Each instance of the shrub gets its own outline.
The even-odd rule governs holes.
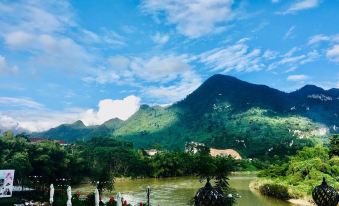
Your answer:
[[[286,200],[290,198],[287,187],[283,186],[284,185],[274,184],[265,184],[259,187],[259,189],[260,193],[263,195],[272,197],[283,200]]]

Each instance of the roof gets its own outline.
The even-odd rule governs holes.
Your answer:
[[[236,159],[242,159],[241,155],[236,151],[232,149],[227,149],[223,150],[211,148],[210,151],[210,155],[214,157],[219,156],[231,156]]]
[[[145,150],[145,151],[148,155],[152,156],[158,153],[159,152],[155,149],[148,149],[150,150]]]
[[[34,138],[29,138],[30,142],[34,143],[37,142],[46,141],[49,139],[37,137],[32,137]]]

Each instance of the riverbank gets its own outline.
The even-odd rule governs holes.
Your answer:
[[[286,201],[297,205],[308,206],[313,206],[315,205],[312,200],[312,196],[308,195],[305,193],[298,192],[298,193],[295,192],[289,188],[288,189],[288,193],[290,197],[290,199],[284,201]],[[261,178],[260,178],[253,180],[249,185],[250,191],[260,193],[260,187],[265,185],[268,184],[277,184],[277,183],[269,179]]]
[[[200,182],[198,177],[191,176],[187,176],[185,177],[153,178],[140,178],[136,179],[128,178],[117,178],[116,180],[115,189],[111,193],[106,191],[103,198],[106,200],[120,192],[124,198],[126,200],[133,205],[137,204],[141,201],[145,201],[146,197],[146,190],[147,186],[151,186],[151,201],[153,205],[168,206],[187,206],[187,204],[194,196],[198,189],[204,186],[204,182]],[[229,182],[231,187],[236,190],[240,197],[237,200],[237,206],[292,206],[299,206],[299,205],[264,196],[250,190],[249,187],[250,182],[257,178],[255,174],[246,172],[242,173],[231,174]],[[74,192],[78,191],[82,194],[87,194],[94,191],[94,185],[86,184],[79,187],[72,188]]]

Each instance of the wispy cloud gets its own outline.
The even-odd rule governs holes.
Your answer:
[[[295,70],[300,66],[314,61],[318,59],[320,56],[319,52],[316,50],[310,51],[306,53],[295,54],[300,51],[300,48],[296,47],[294,47],[284,54],[279,56],[276,61],[270,64],[269,65],[267,70],[272,70],[276,69],[280,67],[288,67],[288,70],[285,72],[290,72]]]
[[[279,13],[284,15],[287,14],[291,14],[304,10],[306,10],[318,7],[320,4],[320,0],[298,0],[296,1],[290,5],[288,9],[283,12],[281,12]]]
[[[0,3],[1,18],[0,25],[0,31],[4,33],[16,31],[24,31],[34,33],[47,33],[49,34],[57,32],[63,32],[66,28],[75,26],[74,16],[69,2],[65,0],[55,0],[40,2],[42,1],[32,0],[24,1],[20,0],[18,1],[8,1],[5,3]]]
[[[188,63],[188,57],[185,55],[180,56],[176,55],[166,55],[164,56],[153,56],[149,58],[118,56],[113,56],[109,58],[107,68],[95,71],[93,75],[84,78],[84,81],[89,82],[96,82],[102,84],[108,84],[110,83],[127,85],[135,87],[146,96],[156,102],[165,103],[172,103],[179,100],[187,95],[201,84],[201,78]]]
[[[43,105],[35,101],[26,98],[22,98],[4,97],[0,97],[0,106],[11,107],[29,108],[39,109],[43,108]]]
[[[223,48],[219,48],[208,51],[198,56],[198,60],[209,68],[213,71],[220,71],[224,74],[233,70],[239,72],[243,72],[263,70],[264,66],[262,63],[262,54],[261,50],[256,48],[252,49],[246,44],[246,40],[239,40],[236,44]],[[266,57],[271,54],[266,53]]]
[[[313,45],[323,42],[330,42],[334,43],[339,42],[339,34],[331,35],[318,34],[316,35],[315,35],[309,38],[308,45]]]
[[[291,26],[287,32],[285,33],[284,38],[284,39],[288,39],[292,38],[296,27],[295,26]]]
[[[179,81],[173,84],[169,85],[154,86],[146,87],[143,89],[143,93],[147,96],[149,96],[151,101],[163,104],[170,104],[178,101],[181,100],[196,89],[201,85],[202,81],[201,77],[199,75],[192,71],[188,71],[184,73]]]
[[[325,54],[324,54],[330,61],[335,62],[339,62],[339,34],[331,35],[318,34],[311,37],[308,42],[308,45],[315,47],[319,46],[319,44],[324,43],[322,44],[326,43],[328,47],[325,51]]]
[[[158,31],[156,34],[152,36],[152,39],[154,43],[159,44],[164,44],[168,42],[170,38],[171,37],[167,34],[160,34]]]
[[[156,16],[161,13],[165,15],[167,22],[171,24],[175,24],[178,32],[182,34],[191,38],[195,38],[200,37],[204,35],[221,31],[225,29],[223,24],[231,20],[235,17],[235,13],[232,8],[233,0],[215,0],[211,1],[199,0],[184,0],[180,1],[172,0],[165,0],[161,1],[155,0],[144,0],[141,7],[144,12],[152,14]]]
[[[310,78],[306,75],[300,74],[298,75],[291,75],[287,77],[287,80],[292,81],[304,81]]]
[[[339,64],[339,44],[335,45],[331,48],[327,50],[326,55],[329,59],[335,62],[338,62]]]
[[[318,34],[318,35],[313,36],[309,39],[308,44],[309,45],[313,45],[319,43],[319,42],[328,41],[330,40],[330,37],[322,34]]]
[[[19,70],[17,66],[9,66],[7,62],[5,57],[0,55],[0,74],[16,74],[18,71]]]

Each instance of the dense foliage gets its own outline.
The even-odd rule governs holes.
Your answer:
[[[318,185],[322,182],[322,178],[325,177],[329,184],[338,190],[339,190],[339,157],[335,156],[329,157],[329,150],[320,145],[319,145],[315,147],[307,147],[298,152],[297,155],[290,157],[288,162],[284,164],[280,165],[274,165],[260,173],[259,176],[270,179],[269,182],[272,183],[272,182],[289,188],[290,195],[294,197],[306,197],[310,195],[313,188]]]
[[[153,156],[149,156],[142,150],[134,149],[132,143],[118,141],[111,138],[94,138],[86,142],[79,142],[73,145],[62,146],[56,142],[51,141],[31,142],[25,135],[18,135],[14,136],[10,133],[5,133],[4,136],[0,136],[0,169],[16,169],[16,180],[15,184],[20,185],[34,184],[38,182],[42,183],[47,187],[50,183],[66,184],[77,184],[83,181],[90,181],[97,186],[100,191],[104,189],[112,190],[114,185],[114,177],[120,176],[141,177],[168,177],[192,175],[199,174],[203,178],[214,178],[216,169],[229,170],[243,169],[247,167],[251,167],[248,162],[240,164],[232,158],[224,157],[212,158],[207,151],[195,154],[191,153],[162,151]],[[60,180],[67,181],[63,183],[60,183]]]
[[[338,134],[333,136],[330,139],[330,146],[329,144],[330,154],[332,156],[339,156],[339,136]]]
[[[264,184],[259,187],[259,189],[260,193],[267,196],[273,197],[278,199],[287,200],[290,198],[287,187],[279,184]]]

